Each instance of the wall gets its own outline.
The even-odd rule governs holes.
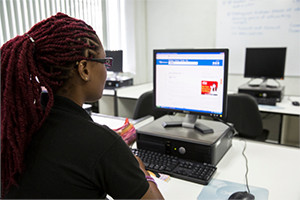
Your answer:
[[[216,15],[215,0],[147,0],[147,47],[148,63],[147,80],[152,81],[152,71],[153,49],[166,48],[196,48],[211,47],[215,45],[215,31],[216,27],[215,25]]]
[[[146,56],[137,57],[138,69],[135,78],[135,83],[151,82],[153,78],[153,62],[153,49],[162,48],[213,48],[216,44],[216,40],[217,0],[145,0],[144,8],[140,6],[136,9],[140,11],[136,13],[137,23],[142,24],[142,21],[146,23],[146,29],[145,33],[146,42],[141,42],[139,49],[146,49]],[[286,76],[284,80],[280,80],[279,82],[286,87],[285,94],[288,95],[295,95],[300,96],[300,76]],[[237,87],[245,83],[250,79],[243,78],[243,74],[229,74],[229,84],[228,89],[232,91],[237,91]],[[144,24],[140,30],[138,26],[136,30],[137,33],[144,32]],[[145,9],[145,12],[140,12],[141,9]]]

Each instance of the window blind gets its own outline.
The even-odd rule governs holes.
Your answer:
[[[92,26],[98,35],[101,40],[105,40],[103,32],[105,31],[103,24],[103,8],[101,0],[20,0],[1,0],[0,3],[0,46],[2,46],[5,42],[18,35],[21,35],[28,31],[32,26],[38,22],[51,16],[56,14],[57,12],[61,12],[67,14],[72,17],[84,20],[88,24]]]

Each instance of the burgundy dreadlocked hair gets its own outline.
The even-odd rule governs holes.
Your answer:
[[[24,167],[24,154],[33,134],[39,129],[47,116],[53,104],[55,91],[70,77],[70,73],[74,68],[76,61],[87,59],[95,55],[85,55],[86,50],[99,50],[100,42],[94,30],[84,22],[80,20],[72,18],[62,13],[56,13],[58,14],[36,24],[24,35],[15,37],[6,43],[1,47],[1,151],[1,173],[2,197],[7,192],[11,185],[17,185],[16,178],[21,174]],[[49,100],[44,110],[40,101],[41,89],[42,85],[48,90]],[[96,42],[93,44],[88,41]]]

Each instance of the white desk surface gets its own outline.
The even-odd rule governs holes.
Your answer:
[[[284,97],[281,102],[277,102],[276,105],[276,106],[263,105],[259,105],[259,110],[263,112],[277,113],[281,114],[296,115],[300,115],[300,106],[296,106],[292,105],[292,101],[296,101],[300,102],[300,97],[298,96],[284,96]]]
[[[248,165],[249,169],[248,178],[248,182],[250,186],[265,188],[269,191],[268,199],[271,200],[284,200],[283,199],[296,200],[300,199],[300,192],[299,188],[300,184],[300,158],[300,149],[276,145],[274,144],[268,144],[250,141],[247,141],[247,148],[245,153],[248,159]],[[245,142],[238,139],[233,139],[233,145],[217,165],[217,171],[213,178],[214,179],[223,180],[243,184],[245,184],[245,173],[246,171],[245,160],[242,154],[244,143]],[[168,183],[162,182],[158,182],[158,187],[166,200],[183,199],[197,199],[201,191],[205,186],[171,177],[170,181]],[[228,198],[232,193],[233,192],[228,192]]]
[[[104,89],[103,91],[103,95],[106,96],[114,96],[114,93],[115,95],[114,89]]]
[[[144,83],[146,84],[135,85],[128,87],[123,87],[118,89],[117,91],[117,95],[120,99],[121,98],[138,99],[142,94],[153,89],[153,83]]]
[[[291,96],[289,97],[285,95],[281,102],[276,103],[276,106],[263,105],[259,105],[259,110],[263,112],[276,113],[280,114],[295,115],[300,115],[300,106],[294,106],[291,101],[296,101],[300,102],[300,97],[298,96]],[[142,84],[130,86],[118,88],[116,89],[118,98],[135,99],[135,100],[139,98],[143,93],[148,91],[153,90],[153,83],[145,83],[143,84]],[[103,95],[107,95],[112,96],[114,95],[114,90],[110,89],[106,89],[103,91]],[[235,92],[229,91],[227,92],[229,93],[233,93]]]
[[[107,115],[96,113],[92,113],[92,115],[91,116],[94,121],[95,122],[102,125],[106,125],[112,129],[115,129],[121,127],[124,123],[126,119],[127,118]],[[133,124],[136,129],[154,120],[154,117],[152,116],[146,116],[137,120],[129,119],[129,122]]]
[[[300,192],[299,188],[300,184],[300,149],[298,148],[252,141],[246,140],[247,147],[245,153],[248,159],[248,164],[249,170],[248,177],[249,185],[259,187],[266,188],[269,192],[269,200],[281,200],[285,199],[292,200],[300,200]],[[245,184],[245,173],[246,171],[245,160],[242,154],[245,142],[242,140],[234,138],[232,146],[218,164],[217,167],[217,171],[213,178],[220,180],[224,180],[238,183]],[[196,199],[205,186],[171,177],[170,182],[158,182],[158,185],[162,193],[166,200],[181,199]],[[113,126],[114,122],[119,126],[119,123],[123,122],[123,119],[108,117],[110,119],[115,119],[109,121],[109,126]],[[92,118],[104,122],[103,118],[107,118],[103,115],[94,116]]]
[[[115,88],[115,89],[117,92],[117,97],[120,98],[134,99],[138,99],[143,93],[149,91],[153,89],[153,83],[145,83],[143,84],[135,85],[122,87],[118,88]],[[114,89],[104,89],[103,94],[103,95],[112,96],[114,95]]]
[[[122,87],[118,88],[115,88],[115,89],[117,92],[118,99],[119,98],[133,99],[137,99],[145,92],[147,92],[153,89],[153,83],[145,83],[143,84],[135,85]],[[103,91],[103,95],[112,96],[115,94],[113,89],[104,89]]]

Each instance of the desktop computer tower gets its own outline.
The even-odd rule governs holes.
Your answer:
[[[133,85],[133,78],[125,77],[116,77],[118,78],[112,77],[114,78],[107,78],[105,85],[105,89],[111,89],[118,88],[126,86],[129,86]]]
[[[197,130],[192,128],[178,127],[172,127],[164,128],[161,123],[168,121],[183,121],[184,117],[180,116],[166,115],[138,129],[137,130],[137,148],[145,149],[179,157],[184,159],[207,163],[215,165],[218,163],[232,145],[232,138],[233,132],[226,124],[219,122],[210,120],[198,119],[197,123],[199,122],[214,129],[214,133],[204,134]]]
[[[238,92],[241,93],[245,93],[250,95],[258,99],[260,98],[264,98],[275,99],[276,102],[280,102],[281,101],[284,94],[284,86],[274,87],[275,88],[270,88],[266,86],[261,86],[255,87],[247,85],[249,84],[244,84],[238,88]]]

